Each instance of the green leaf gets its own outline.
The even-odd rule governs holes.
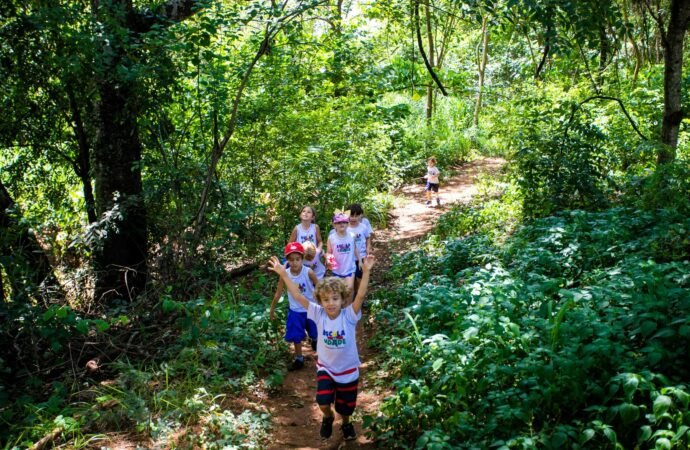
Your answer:
[[[60,319],[65,319],[68,315],[68,308],[66,307],[61,307],[57,309],[56,313],[56,317],[57,317]]]
[[[670,397],[664,395],[660,395],[654,400],[653,409],[654,414],[657,418],[666,413],[671,406],[672,405],[672,401]]]
[[[79,320],[76,322],[75,329],[81,334],[87,334],[89,330],[89,321],[87,320]]]
[[[444,363],[444,359],[442,358],[437,358],[432,365],[432,369],[435,371],[437,371],[442,367]]]
[[[95,325],[98,332],[103,332],[110,328],[110,326],[106,321],[99,319],[93,321],[94,325]]]
[[[643,442],[648,441],[652,434],[652,429],[650,426],[646,425],[640,428],[641,433],[640,434],[640,438],[639,436],[638,442]]]
[[[583,444],[587,442],[592,439],[595,435],[595,430],[588,428],[583,431],[580,439],[580,443]]]
[[[605,436],[609,439],[609,441],[613,443],[617,443],[617,436],[615,432],[612,428],[605,428],[603,431]]]
[[[629,425],[630,424],[638,419],[640,415],[639,411],[639,407],[633,404],[629,403],[622,403],[619,408],[619,412],[622,420],[625,425]]]
[[[655,447],[656,450],[670,450],[672,447],[671,442],[666,438],[660,438],[656,440]]]

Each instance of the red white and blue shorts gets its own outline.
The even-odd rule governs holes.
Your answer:
[[[345,416],[351,416],[356,406],[358,391],[358,379],[348,383],[336,383],[333,379],[326,371],[317,371],[317,389],[316,402],[320,405],[329,405],[335,402],[335,411],[339,414]]]

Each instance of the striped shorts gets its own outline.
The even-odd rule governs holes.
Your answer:
[[[339,414],[345,416],[351,416],[355,409],[358,392],[358,380],[343,384],[335,382],[329,374],[325,371],[317,371],[317,389],[316,402],[320,405],[329,405],[335,402],[335,411]]]

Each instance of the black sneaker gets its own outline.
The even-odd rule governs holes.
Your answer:
[[[288,368],[288,371],[293,371],[302,369],[304,366],[304,360],[295,358],[292,363]]]
[[[344,440],[352,440],[356,439],[356,432],[352,423],[347,423],[342,425],[341,429],[343,434]]]
[[[335,418],[336,417],[333,416],[329,417],[325,417],[323,418],[320,430],[320,435],[322,439],[327,439],[331,437],[332,433],[333,423]]]
[[[429,205],[431,205],[431,201],[429,200],[427,201],[426,202],[427,207]]]
[[[316,351],[317,347],[317,340],[313,339],[310,339],[310,344],[313,351]]]
[[[440,199],[437,199],[437,206],[440,206],[441,204]]]

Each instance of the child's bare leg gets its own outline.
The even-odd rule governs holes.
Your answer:
[[[328,405],[319,405],[319,407],[325,417],[333,417],[334,415],[333,411],[330,404]]]
[[[302,342],[294,342],[294,345],[295,357],[301,357],[303,356],[302,349]]]
[[[354,274],[350,275],[352,276],[346,278],[346,280],[348,287],[351,290],[349,291],[354,293],[355,279],[355,278]],[[354,300],[354,295],[353,298]]]
[[[343,425],[344,424],[346,424],[350,422],[350,416],[341,415]]]

